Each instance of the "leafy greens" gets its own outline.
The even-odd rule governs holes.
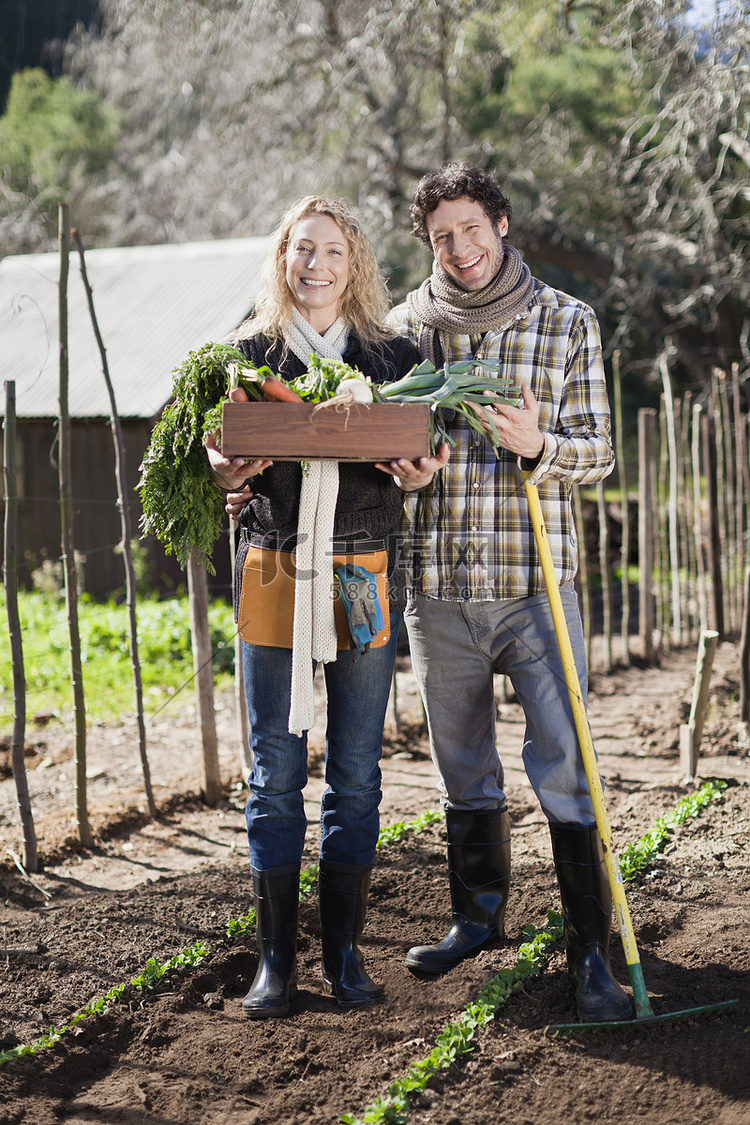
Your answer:
[[[223,496],[212,479],[203,439],[211,429],[211,411],[225,399],[232,364],[240,371],[247,369],[249,377],[255,370],[238,349],[224,344],[208,344],[191,353],[175,371],[173,388],[174,400],[167,406],[152,432],[150,444],[140,467],[141,477],[137,486],[143,509],[140,525],[143,535],[156,535],[168,554],[174,554],[182,567],[186,569],[193,549],[210,574],[216,573],[210,556],[224,524]]]

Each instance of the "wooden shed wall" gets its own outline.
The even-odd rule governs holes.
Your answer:
[[[71,421],[71,442],[75,548],[85,556],[83,589],[99,601],[124,592],[124,564],[117,549],[121,538],[112,438],[108,421],[101,419]],[[17,420],[18,545],[19,582],[31,588],[31,573],[46,559],[60,559],[60,522],[58,492],[56,424],[49,420]],[[139,477],[139,468],[150,439],[152,421],[136,419],[121,422],[126,448],[126,470],[131,499],[132,533],[137,537],[141,508],[135,488]],[[168,593],[187,579],[174,558],[168,558],[157,541],[146,540],[152,583],[158,593]],[[229,546],[223,541],[217,545],[215,562],[218,577],[211,582],[214,592],[230,596]]]

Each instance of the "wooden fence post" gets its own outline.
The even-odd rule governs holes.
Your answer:
[[[70,663],[76,737],[75,742],[75,804],[76,824],[80,841],[85,848],[93,845],[93,836],[89,825],[87,805],[86,750],[86,719],[78,613],[78,595],[73,530],[71,440],[68,401],[69,372],[68,365],[68,312],[67,291],[70,238],[68,228],[68,207],[63,203],[59,203],[59,218],[60,274],[58,292],[59,331],[59,427],[58,431],[59,487],[62,556],[69,639]]]
[[[136,582],[131,543],[131,527],[129,493],[127,485],[125,445],[120,418],[117,409],[114,388],[110,377],[106,353],[94,307],[92,290],[88,279],[82,242],[78,228],[73,228],[72,235],[79,257],[81,274],[93,329],[100,353],[103,374],[110,403],[110,423],[114,447],[115,473],[121,524],[121,545],[125,567],[126,589],[126,600],[129,617],[129,647],[139,741],[139,750],[146,798],[150,815],[155,818],[157,812],[151,782],[149,762],[147,757],[141,669],[138,650],[136,607]]]
[[[14,719],[11,740],[11,764],[16,790],[24,842],[24,862],[28,871],[35,874],[38,870],[37,840],[30,801],[25,763],[26,687],[24,667],[22,634],[18,604],[17,542],[17,488],[15,468],[16,442],[15,381],[5,381],[4,463],[5,509],[3,576],[4,581],[12,663]]]
[[[191,552],[188,569],[188,586],[196,699],[204,765],[204,793],[206,803],[212,807],[218,803],[221,792],[214,700],[213,654],[208,619],[208,587],[206,569],[200,562],[195,552]]]
[[[243,781],[247,781],[252,765],[252,754],[249,747],[249,723],[246,698],[245,694],[242,655],[242,641],[237,627],[234,636],[234,655],[235,665],[234,688],[235,711],[240,745],[240,764]],[[236,554],[236,543],[235,539],[236,525],[230,516],[228,534],[230,554],[230,573],[234,582],[234,574]]]
[[[711,672],[719,637],[716,631],[707,631],[701,634],[697,656],[696,675],[688,723],[680,726],[680,766],[685,782],[693,780],[697,772],[697,766],[710,684]]]
[[[745,743],[750,742],[750,566],[748,566],[745,573],[744,588],[744,599],[740,654],[740,690],[739,694],[740,712],[740,725],[745,737]]]
[[[603,635],[605,672],[611,672],[612,668],[611,590],[610,586],[608,558],[609,551],[607,518],[605,498],[604,481],[599,481],[596,486],[597,507],[599,530],[599,567],[600,571],[603,614],[603,624],[602,629]]]
[[[630,610],[630,600],[628,574],[630,529],[629,524],[629,506],[623,435],[622,386],[620,363],[620,353],[617,349],[613,354],[614,415],[616,460],[622,517],[621,550],[621,624],[622,654],[626,668],[630,663],[629,640]]]
[[[712,625],[720,637],[724,636],[723,582],[721,566],[721,552],[719,518],[719,511],[717,501],[717,461],[715,427],[715,421],[712,413],[706,412],[702,419],[704,473],[709,524],[709,571],[711,578],[711,587]]]
[[[650,664],[654,662],[654,599],[653,595],[654,565],[654,520],[653,470],[656,415],[652,408],[641,408],[638,412],[639,482],[638,541],[639,576],[639,630],[643,659]]]
[[[682,639],[679,544],[678,509],[677,486],[678,482],[678,458],[674,399],[666,354],[662,354],[660,362],[666,417],[666,432],[669,468],[668,479],[668,535],[669,549],[668,553],[671,582],[671,638],[673,646],[678,647]]]

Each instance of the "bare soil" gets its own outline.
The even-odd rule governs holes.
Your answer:
[[[289,1018],[256,1023],[243,1019],[240,1004],[257,965],[253,938],[225,939],[225,923],[250,907],[243,811],[244,794],[231,699],[217,701],[224,800],[211,810],[201,802],[201,765],[192,707],[149,726],[149,757],[160,818],[146,818],[133,724],[92,728],[89,738],[89,801],[97,845],[86,853],[77,848],[72,827],[72,735],[49,725],[30,735],[27,761],[43,870],[26,878],[7,850],[23,857],[12,778],[0,782],[0,1050],[35,1040],[48,1027],[62,1025],[89,1000],[139,973],[150,956],[164,961],[202,938],[211,952],[198,968],[173,974],[168,985],[148,994],[134,993],[45,1052],[0,1067],[0,1124],[251,1125],[336,1122],[343,1111],[360,1115],[410,1064],[428,1054],[441,1030],[500,968],[514,964],[525,924],[541,925],[558,902],[547,829],[519,762],[523,715],[498,682],[500,737],[513,825],[514,870],[505,944],[431,983],[412,977],[402,962],[408,945],[441,937],[449,917],[442,823],[381,850],[374,870],[368,924],[361,944],[369,971],[385,990],[386,1003],[362,1012],[341,1012],[324,991],[319,969],[319,927],[314,893],[300,905],[300,989]],[[593,674],[589,712],[606,786],[607,803],[617,848],[637,839],[708,777],[727,781],[723,799],[681,826],[649,872],[628,885],[627,894],[649,995],[657,1015],[736,998],[738,1005],[724,1014],[648,1026],[549,1037],[547,1025],[576,1019],[562,951],[506,1005],[479,1037],[475,1051],[433,1080],[409,1112],[412,1125],[556,1125],[592,1121],[749,1125],[750,1116],[750,873],[748,869],[750,759],[737,724],[738,648],[727,642],[717,652],[697,780],[686,784],[680,776],[678,736],[691,704],[695,650],[668,652],[656,670],[634,666]],[[383,824],[409,821],[436,804],[435,784],[406,656],[397,679],[400,731],[390,717],[385,746]],[[310,824],[306,863],[317,859],[316,809],[321,790],[318,733],[307,796]],[[617,977],[629,988],[621,944],[613,934],[613,964]]]

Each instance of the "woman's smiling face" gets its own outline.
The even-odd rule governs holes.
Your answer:
[[[350,276],[350,254],[347,238],[338,225],[330,216],[315,214],[302,219],[292,228],[286,252],[286,279],[296,307],[303,317],[322,335],[336,320]]]

